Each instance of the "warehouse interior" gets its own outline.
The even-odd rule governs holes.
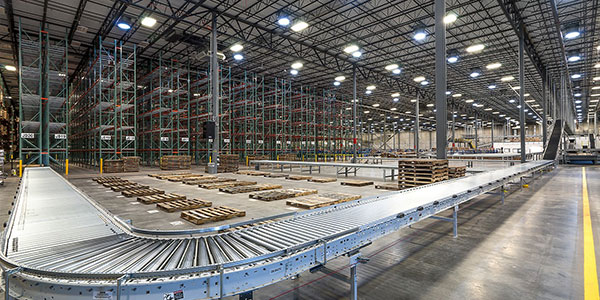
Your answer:
[[[596,261],[600,246],[600,147],[598,105],[600,98],[599,0],[256,1],[180,0],[0,0],[0,221],[4,224],[0,241],[1,295],[6,299],[169,299],[600,299]]]

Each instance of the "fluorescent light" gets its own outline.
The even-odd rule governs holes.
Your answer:
[[[446,15],[443,20],[445,24],[450,24],[456,21],[457,19],[457,15],[454,13],[450,13]]]
[[[580,74],[575,73],[577,74],[572,74],[571,77],[573,79],[578,79],[582,77],[582,75]]]
[[[149,16],[145,16],[141,21],[141,25],[145,27],[152,27],[156,24],[157,20],[156,19]]]
[[[394,93],[390,95],[392,96],[390,97],[399,97],[400,95],[400,93]]]
[[[581,93],[576,93],[575,92],[574,97],[580,97],[581,95]]]
[[[448,57],[448,59],[447,59],[449,63],[456,63],[458,61],[458,57],[454,56],[450,56],[452,57]]]
[[[421,81],[420,84],[424,86],[429,84],[429,81],[425,80]]]
[[[456,97],[454,98],[460,97],[463,95],[459,93],[456,94],[453,94],[452,97]]]
[[[484,111],[490,111],[493,109],[491,108],[485,108]]]
[[[581,33],[579,29],[579,24],[576,24],[576,23],[569,26],[565,29],[565,36],[563,36],[567,39],[573,39],[579,37]]]
[[[600,76],[596,77],[593,77],[593,81],[600,81]]]
[[[398,102],[399,100],[399,98],[393,98],[393,99],[394,102]]]
[[[293,69],[291,71],[290,69],[290,74],[293,75],[298,75],[299,72],[297,71],[299,70]]]
[[[471,79],[472,78],[475,78],[481,75],[481,70],[477,69],[473,69],[470,74]]]
[[[355,52],[359,50],[359,47],[357,45],[353,44],[346,46],[343,51],[346,53],[350,54],[351,53]]]
[[[446,93],[445,91],[446,95],[450,95],[453,93],[450,91],[446,91]]]
[[[242,60],[244,58],[242,54],[236,53],[238,54],[236,54],[232,57],[236,60]]]
[[[381,105],[379,104],[374,104],[371,106],[375,107],[379,107]]]
[[[489,70],[500,68],[502,65],[501,63],[497,62],[496,63],[492,63],[487,65],[486,68]]]
[[[360,57],[362,54],[362,52],[360,51],[356,51],[352,53],[352,56],[356,58]]]
[[[230,49],[233,52],[238,52],[242,50],[243,48],[244,47],[240,44],[235,44],[231,46]]]
[[[365,111],[362,112],[366,114],[370,113],[370,111],[369,110],[365,110]]]
[[[398,108],[393,107],[389,109],[392,111],[396,111],[397,109]]]
[[[482,44],[476,44],[471,46],[470,46],[466,48],[466,51],[470,53],[478,52],[483,50],[486,47]]]
[[[595,86],[590,89],[595,90],[600,89],[600,86]]]
[[[473,99],[469,99],[464,101],[467,103],[472,103],[475,101]]]
[[[301,62],[294,62],[291,66],[292,69],[299,69],[303,67],[303,63]]]
[[[509,103],[514,103],[515,101],[515,99],[511,99],[510,98]]]
[[[420,82],[425,80],[426,78],[423,76],[418,76],[413,79],[415,82]]]
[[[370,85],[365,88],[368,90],[375,90],[376,88],[376,86],[374,85]]]
[[[401,73],[401,69],[398,68],[391,71],[393,72],[391,73],[396,74],[400,74]]]
[[[503,82],[511,81],[515,79],[513,76],[505,76],[506,77],[502,77],[500,80]]]
[[[600,63],[598,63],[594,65],[594,68],[600,68]]]
[[[340,82],[338,81],[334,81],[333,85],[335,86],[339,86],[340,84]]]
[[[429,107],[434,107],[434,104],[432,103],[430,103],[425,106]]]
[[[497,87],[495,83],[490,83],[488,86],[489,89],[495,89]]]
[[[346,79],[345,76],[338,76],[334,78],[335,80],[336,81],[341,82],[345,80]]]
[[[385,65],[385,70],[390,71],[397,69],[398,69],[399,65],[398,67],[398,64],[391,64],[386,66]]]
[[[511,88],[514,90],[520,90],[521,87],[520,86],[516,86]]]
[[[371,90],[367,90],[365,93],[368,95],[369,95],[373,92]]]
[[[303,21],[299,21],[297,22],[291,26],[291,29],[296,32],[297,32],[301,31],[305,29],[309,26],[308,23],[307,23]]]
[[[283,16],[281,17],[277,20],[277,23],[282,26],[288,26],[290,23],[290,19],[287,17]]]
[[[418,100],[416,99],[411,99],[410,102],[412,103],[414,103]]]
[[[531,95],[529,93],[525,93],[524,96],[524,97],[528,97]]]
[[[5,65],[5,67],[4,68],[8,71],[16,71],[16,67],[11,65]]]

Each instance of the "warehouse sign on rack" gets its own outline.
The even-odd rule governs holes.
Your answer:
[[[134,141],[135,140],[135,136],[127,136],[125,137],[127,141]]]
[[[101,135],[101,140],[111,140],[112,138],[112,136],[108,135]]]
[[[55,134],[54,137],[56,139],[66,139],[67,137],[67,135],[65,134]]]
[[[35,134],[33,133],[21,133],[21,138],[29,139],[30,138],[35,138]]]

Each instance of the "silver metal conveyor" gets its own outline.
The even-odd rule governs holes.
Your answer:
[[[174,235],[158,231],[146,236],[133,233],[124,223],[100,207],[50,168],[29,168],[25,170],[9,223],[2,237],[2,252],[0,256],[5,282],[12,297],[19,299],[102,299],[163,299],[165,294],[181,292],[186,299],[218,298],[250,291],[291,277],[306,270],[325,264],[333,258],[352,253],[382,236],[450,208],[457,210],[458,204],[545,169],[553,167],[555,161],[535,161],[499,170],[333,206],[299,213],[285,220],[226,233]]]

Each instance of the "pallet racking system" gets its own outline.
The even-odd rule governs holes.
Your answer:
[[[86,68],[74,84],[69,98],[71,103],[69,111],[71,116],[70,129],[71,150],[75,162],[81,163],[92,166],[99,166],[102,159],[118,159],[124,156],[133,156],[137,155],[136,121],[137,109],[135,104],[137,91],[136,78],[136,46],[125,46],[120,41],[105,42],[100,38],[97,46]]]
[[[68,157],[68,125],[69,121],[68,110],[68,45],[65,32],[64,37],[50,37],[49,29],[40,27],[36,32],[25,30],[19,20],[19,47],[18,51],[19,59],[19,156],[25,165],[36,164],[47,166],[51,164],[62,170]]]

